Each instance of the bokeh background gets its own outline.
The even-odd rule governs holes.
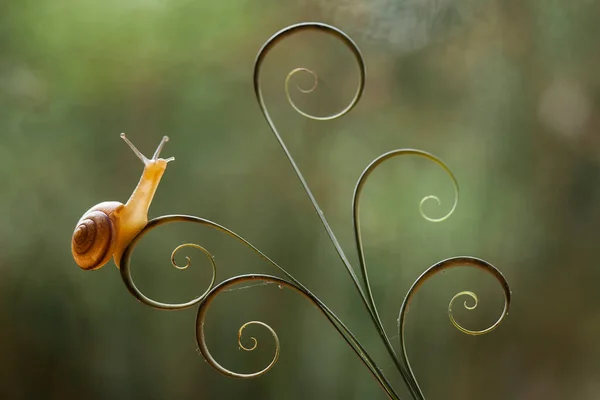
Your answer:
[[[70,256],[70,238],[76,222],[91,205],[108,200],[126,201],[142,173],[141,163],[118,136],[123,131],[145,154],[151,154],[164,133],[172,138],[162,154],[177,158],[167,168],[150,211],[150,217],[174,213],[194,214],[224,224],[249,240],[319,295],[357,335],[404,398],[409,398],[322,226],[256,104],[251,81],[255,54],[267,38],[289,24],[310,20],[332,23],[352,36],[364,53],[368,77],[360,105],[342,119],[326,122],[310,121],[295,113],[285,100],[282,82],[293,67],[308,67],[319,73],[320,85],[313,94],[292,93],[303,110],[323,116],[345,107],[357,85],[357,68],[350,53],[335,39],[312,32],[288,38],[269,55],[262,73],[266,100],[275,121],[351,261],[356,264],[350,205],[353,188],[363,168],[382,152],[405,147],[424,149],[443,159],[458,177],[462,196],[454,216],[442,223],[429,223],[419,216],[418,205],[423,195],[439,195],[442,205],[428,204],[425,211],[434,217],[446,213],[452,203],[452,185],[439,167],[422,159],[407,157],[385,163],[366,185],[361,216],[371,282],[380,314],[395,344],[397,311],[409,286],[430,264],[455,255],[473,255],[495,264],[510,282],[514,296],[510,316],[495,332],[469,338],[452,327],[446,313],[449,299],[460,290],[476,291],[482,301],[474,312],[457,308],[457,318],[467,327],[478,330],[494,322],[502,309],[502,291],[491,277],[467,267],[434,277],[416,296],[407,321],[408,354],[427,399],[596,399],[600,397],[600,310],[598,248],[600,221],[600,23],[600,3],[592,0],[430,0],[176,1],[160,0],[54,1],[20,0],[0,3],[0,399],[385,399],[385,395],[356,356],[313,306],[289,290],[269,285],[225,292],[218,297],[207,318],[207,341],[216,360],[239,373],[261,369],[270,359],[274,346],[265,330],[248,328],[261,344],[252,354],[239,350],[236,330],[248,320],[262,320],[277,330],[282,343],[280,361],[266,376],[251,380],[235,380],[216,373],[197,352],[194,309],[175,312],[156,311],[137,302],[127,291],[113,262],[95,273],[80,270]],[[191,253],[194,265],[183,273],[169,266],[172,248],[186,241],[202,244],[216,256],[219,280],[241,273],[277,273],[233,239],[206,228],[178,224],[157,229],[144,238],[132,256],[134,278],[144,293],[162,301],[183,301],[205,291],[210,272],[204,256]],[[299,77],[298,85],[311,86],[309,76]]]

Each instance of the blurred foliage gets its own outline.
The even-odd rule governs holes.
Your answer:
[[[410,308],[407,336],[409,356],[426,397],[433,399],[595,399],[599,397],[600,317],[596,239],[600,226],[600,53],[598,49],[600,3],[592,0],[427,0],[263,1],[71,0],[46,1],[24,0],[0,3],[0,381],[0,399],[92,399],[304,399],[382,399],[386,397],[358,359],[314,308],[288,291],[267,286],[229,292],[218,298],[209,316],[209,346],[221,364],[241,372],[261,369],[273,351],[267,332],[255,331],[262,347],[253,353],[240,352],[235,339],[239,325],[256,318],[274,326],[283,344],[279,364],[263,378],[241,381],[220,376],[195,352],[194,311],[161,312],[141,306],[127,292],[113,263],[96,272],[83,272],[72,262],[69,243],[76,220],[92,205],[107,200],[126,201],[138,180],[143,167],[117,135],[124,131],[142,152],[151,153],[163,134],[171,135],[163,155],[173,156],[153,203],[150,216],[184,212],[213,220],[240,233],[305,283],[341,317],[374,355],[401,393],[406,393],[325,233],[255,103],[251,80],[254,57],[264,41],[277,30],[294,23],[313,19],[334,24],[353,36],[367,58],[367,92],[355,110],[340,120],[325,123],[305,120],[286,104],[282,85],[287,72],[300,65],[318,71],[323,84],[311,95],[296,94],[298,104],[308,111],[323,115],[344,107],[356,87],[356,65],[337,41],[314,34],[294,36],[281,43],[266,62],[263,79],[269,108],[344,248],[354,260],[350,205],[353,187],[362,169],[379,154],[398,147],[417,147],[441,157],[457,175],[462,193],[457,211],[446,223],[430,224],[418,215],[418,202],[424,195],[439,194],[443,206],[451,206],[452,186],[443,172],[429,162],[411,157],[384,164],[369,182],[364,197],[362,219],[370,276],[380,313],[392,337],[401,300],[415,278],[428,266],[447,257],[466,254],[486,259],[500,268],[511,284],[515,299],[508,320],[491,334],[474,338],[458,333],[446,318],[447,301],[459,290],[475,290],[482,299],[477,311],[456,315],[470,328],[486,327],[501,312],[502,294],[490,278],[469,270],[452,271],[427,283]],[[159,300],[182,301],[204,291],[209,267],[196,255],[194,268],[183,273],[169,266],[170,250],[183,241],[199,242],[216,256],[220,280],[238,273],[276,273],[245,249],[220,233],[176,224],[150,233],[133,254],[133,268],[141,289]]]

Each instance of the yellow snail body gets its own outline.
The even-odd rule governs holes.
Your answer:
[[[92,270],[99,269],[112,258],[119,269],[122,254],[132,240],[146,225],[148,221],[148,210],[168,162],[174,160],[173,156],[167,159],[158,158],[164,145],[168,141],[168,137],[164,136],[152,158],[148,160],[122,133],[121,137],[144,164],[144,170],[139,182],[126,204],[114,201],[102,202],[91,208],[81,217],[76,226],[73,234],[71,247],[74,260],[83,270]]]

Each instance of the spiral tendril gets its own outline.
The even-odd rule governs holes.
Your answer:
[[[253,346],[250,348],[244,346],[242,342],[242,337],[244,329],[248,326],[252,324],[256,324],[261,325],[267,327],[267,329],[272,329],[267,325],[260,321],[250,321],[241,326],[238,332],[238,344],[240,348],[246,351],[252,351],[256,349],[258,345],[258,340],[254,337],[250,337],[250,338],[253,342]],[[278,338],[277,341],[278,343]]]
[[[254,275],[252,276],[241,276],[225,281],[213,288],[206,298],[199,307],[197,316],[196,333],[197,340],[200,351],[209,365],[218,371],[228,376],[239,378],[253,378],[263,375],[273,368],[278,360],[280,352],[280,342],[278,336],[272,327],[265,323],[260,321],[251,321],[244,324],[239,328],[237,341],[240,348],[246,351],[254,351],[258,346],[258,342],[255,337],[249,337],[253,342],[253,347],[246,347],[242,342],[242,337],[244,329],[250,325],[258,325],[267,329],[275,341],[275,350],[273,358],[265,368],[253,373],[238,373],[225,368],[214,359],[207,347],[205,333],[205,322],[207,310],[214,299],[220,292],[226,291],[228,287],[244,282],[260,279],[269,280],[269,276],[261,277]]]
[[[309,114],[299,109],[290,97],[289,88],[289,82],[292,76],[299,72],[305,72],[311,74],[315,81],[313,87],[307,91],[300,89],[303,93],[309,93],[316,89],[318,82],[318,77],[315,72],[306,68],[294,68],[287,76],[285,82],[285,89],[287,100],[296,112],[309,119],[320,121],[326,121],[336,119],[348,113],[357,104],[361,97],[364,90],[366,74],[366,67],[361,53],[358,47],[350,37],[340,30],[327,24],[311,22],[292,25],[283,29],[276,33],[268,40],[265,43],[258,53],[255,63],[254,76],[254,81],[255,93],[262,112],[274,133],[278,138],[280,145],[284,146],[279,134],[267,110],[264,100],[260,83],[260,71],[265,58],[272,48],[285,38],[291,34],[306,30],[315,30],[330,34],[342,41],[353,54],[359,66],[359,81],[358,86],[353,98],[347,106],[337,113],[325,116],[317,116]]]
[[[306,68],[300,67],[292,70],[287,76],[285,82],[285,92],[288,99],[290,103],[294,106],[292,101],[290,97],[289,86],[291,78],[298,73],[303,72],[310,74],[313,78],[313,82],[314,82],[312,87],[308,89],[304,89],[297,85],[296,84],[296,88],[302,93],[307,94],[313,92],[318,86],[318,75],[313,71]]]
[[[463,291],[458,293],[453,297],[449,303],[448,310],[449,317],[453,325],[460,331],[466,334],[474,336],[481,335],[488,333],[497,328],[497,327],[502,321],[506,313],[507,315],[508,310],[504,313],[503,313],[502,317],[489,327],[485,329],[476,331],[465,328],[456,321],[453,315],[452,308],[453,304],[459,297],[463,296],[467,296],[471,298],[474,302],[472,306],[467,305],[469,304],[465,300],[463,304],[465,309],[470,311],[475,309],[477,306],[479,301],[477,296],[474,292],[468,291]]]
[[[374,299],[368,275],[360,223],[360,203],[361,195],[368,179],[371,175],[380,165],[386,161],[396,157],[411,155],[422,157],[431,161],[440,166],[448,175],[453,183],[455,196],[453,205],[449,212],[443,217],[436,219],[428,217],[423,210],[423,204],[430,199],[436,200],[439,206],[441,203],[437,196],[427,196],[422,199],[419,205],[419,210],[423,218],[431,222],[440,222],[448,218],[452,215],[458,204],[459,194],[458,182],[449,168],[441,160],[429,153],[420,150],[410,149],[398,149],[383,154],[371,162],[365,169],[358,179],[353,196],[353,216],[355,243],[357,248],[360,267],[362,275],[366,293],[364,300],[367,303],[373,319],[390,354],[413,395],[418,399],[423,398],[422,394],[416,383],[412,377],[408,368],[404,366],[396,354],[381,321]]]
[[[422,217],[431,222],[441,222],[446,220],[453,214],[457,207],[459,199],[459,188],[457,179],[445,163],[435,156],[425,151],[413,149],[398,149],[383,154],[372,161],[362,173],[356,185],[353,202],[354,217],[357,222],[359,221],[358,209],[360,196],[368,178],[374,171],[379,166],[385,161],[398,156],[415,155],[432,161],[443,169],[450,178],[454,188],[454,201],[450,210],[443,216],[439,218],[434,218],[427,216],[423,209],[423,205],[429,200],[433,200],[437,202],[438,206],[442,204],[438,197],[433,195],[426,196],[419,202],[419,210]]]
[[[504,307],[500,316],[496,322],[486,329],[479,331],[474,331],[463,328],[454,318],[452,312],[452,306],[456,299],[462,296],[468,296],[474,300],[474,304],[470,307],[465,301],[464,305],[469,310],[475,309],[478,303],[478,299],[475,293],[470,291],[463,291],[456,294],[451,300],[448,307],[449,316],[452,323],[457,329],[466,334],[473,335],[480,335],[488,333],[497,328],[508,315],[511,299],[511,293],[509,285],[502,273],[493,265],[483,260],[473,257],[454,257],[439,262],[428,268],[413,284],[409,290],[402,304],[399,315],[398,322],[398,334],[404,362],[415,386],[421,391],[419,387],[407,356],[405,341],[405,321],[409,304],[416,293],[421,286],[435,275],[449,269],[459,267],[473,267],[481,270],[493,276],[500,285],[502,289],[504,297]]]
[[[419,204],[419,212],[423,218],[430,222],[441,222],[445,220],[450,217],[453,213],[456,206],[456,202],[452,209],[444,216],[439,218],[432,218],[428,216],[424,211],[423,206],[427,201],[432,200],[436,202],[438,206],[441,206],[441,202],[438,196],[433,195],[429,195],[424,197]]]
[[[316,89],[318,85],[318,75],[313,71],[309,69],[300,67],[301,68],[296,68],[289,72],[285,80],[285,92],[288,102],[295,111],[305,117],[311,119],[319,119],[319,117],[316,117],[301,110],[295,103],[291,97],[289,86],[291,80],[293,76],[301,72],[310,74],[313,78],[313,86],[308,89],[304,89],[297,85],[295,86],[301,93],[306,94],[312,93]]]
[[[201,246],[190,243],[183,244],[176,247],[171,254],[171,265],[180,270],[187,269],[191,264],[191,258],[186,256],[187,264],[183,266],[179,266],[175,260],[176,253],[187,246],[201,250],[208,258],[211,264],[212,274],[211,280],[207,288],[203,294],[187,302],[179,303],[168,303],[156,301],[143,294],[137,287],[132,278],[130,262],[131,254],[137,243],[143,236],[151,230],[170,221],[163,219],[156,219],[148,222],[142,231],[136,236],[125,250],[122,256],[120,272],[125,285],[131,294],[139,301],[154,308],[164,310],[175,310],[188,308],[197,304],[203,300],[214,286],[216,281],[216,265],[214,258],[210,252]]]
[[[209,259],[212,265],[213,271],[216,271],[216,266],[214,260],[214,258],[210,252],[201,246],[191,243],[185,243],[187,244],[182,244],[176,247],[173,251],[171,257],[171,262],[174,267],[181,270],[187,269],[191,264],[191,258],[188,256],[185,257],[187,261],[186,265],[180,266],[176,263],[175,258],[177,252],[182,249],[186,247],[192,247],[201,250]]]

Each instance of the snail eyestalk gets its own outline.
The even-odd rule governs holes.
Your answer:
[[[162,139],[157,148],[152,158],[153,160],[157,160],[163,147],[164,147],[165,143],[169,141],[169,137],[165,135]],[[173,159],[174,161],[174,156],[167,160],[169,160]]]
[[[147,164],[149,160],[140,152],[126,136],[125,133],[121,133],[120,136],[127,144],[138,158],[146,165]]]
[[[151,160],[144,156],[126,136],[125,133],[121,133],[120,136],[128,145],[131,149],[142,162],[146,165],[150,164],[153,161],[157,161],[161,160],[167,163],[175,160],[175,157],[170,157],[166,159],[159,159],[160,152],[161,152],[165,144],[169,141],[169,137],[165,135],[162,139],[157,148]]]

